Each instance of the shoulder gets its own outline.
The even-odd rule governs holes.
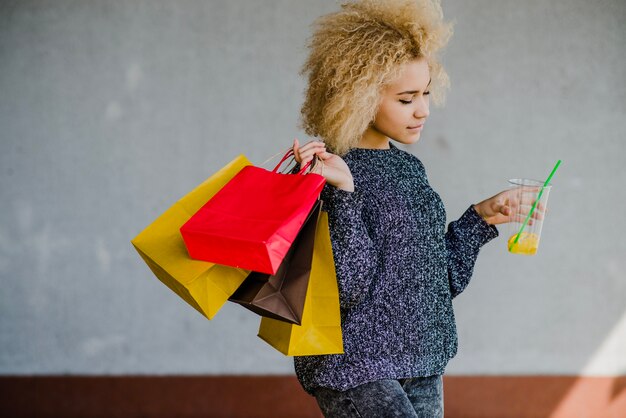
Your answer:
[[[425,167],[421,160],[415,155],[403,150],[396,148],[398,150],[396,151],[399,160],[424,174],[425,174]]]

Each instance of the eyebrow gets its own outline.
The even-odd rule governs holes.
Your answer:
[[[414,94],[419,92],[419,90],[413,90],[411,91],[406,91],[398,93],[396,94],[399,95],[410,94]],[[432,79],[429,79],[429,84],[428,82],[427,88],[431,83]]]

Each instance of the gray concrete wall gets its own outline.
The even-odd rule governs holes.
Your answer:
[[[155,279],[128,241],[181,196],[242,151],[256,164],[289,145],[294,136],[304,137],[297,127],[304,82],[298,75],[311,22],[317,16],[337,8],[334,1],[68,1],[0,1],[0,345],[0,374],[253,373],[291,373],[292,362],[256,338],[257,316],[229,304],[209,323]],[[444,57],[453,83],[446,107],[431,111],[431,119],[418,145],[407,148],[425,162],[431,183],[446,203],[449,221],[458,217],[467,206],[503,190],[509,177],[545,178],[558,158],[564,161],[555,178],[539,255],[529,258],[506,254],[504,236],[483,248],[471,286],[455,302],[460,338],[460,354],[449,364],[449,374],[626,374],[626,222],[622,213],[625,205],[626,71],[626,4],[622,0],[476,1],[446,0],[443,7],[447,17],[456,20],[456,33]]]

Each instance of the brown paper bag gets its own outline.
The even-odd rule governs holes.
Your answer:
[[[329,231],[328,217],[326,212],[321,212],[317,226],[311,269],[301,326],[263,317],[261,321],[258,336],[282,353],[292,356],[332,354],[342,354],[343,350],[338,288]]]
[[[229,299],[260,315],[295,324],[301,323],[311,267],[316,229],[322,201],[318,201],[311,211],[275,275],[271,275],[257,272],[252,272]]]

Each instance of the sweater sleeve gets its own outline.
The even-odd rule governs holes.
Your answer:
[[[448,275],[451,292],[453,298],[460,294],[467,286],[471,278],[473,270],[480,248],[494,238],[498,236],[498,231],[496,227],[484,221],[471,205],[459,219],[449,224],[445,237],[447,256]]]
[[[363,198],[358,189],[353,192],[346,191],[327,185],[322,192],[323,207],[328,212],[333,252],[339,289],[340,303],[344,308],[348,308],[359,303],[368,290],[378,268],[379,255],[375,245],[371,238],[362,215],[363,207]]]

